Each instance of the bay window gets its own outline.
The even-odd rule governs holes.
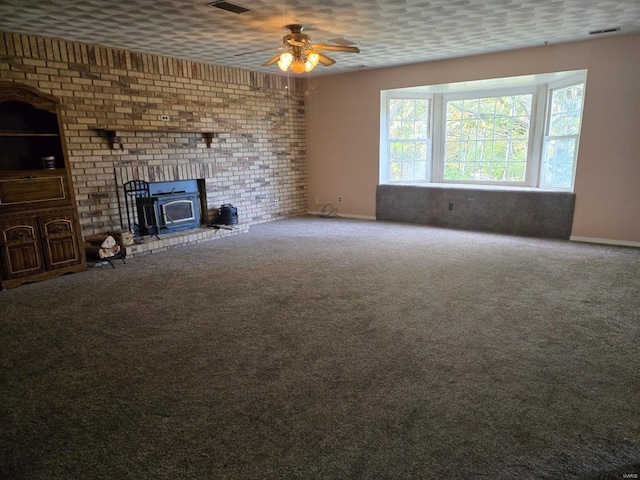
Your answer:
[[[586,71],[578,71],[441,85],[403,89],[382,92],[380,167],[380,183],[451,183],[532,187],[567,190],[573,189],[586,77]]]

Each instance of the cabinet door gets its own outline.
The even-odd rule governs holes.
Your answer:
[[[80,264],[82,260],[77,239],[77,233],[78,229],[72,211],[67,214],[60,214],[40,217],[40,226],[46,269],[50,270],[68,267],[71,265]]]
[[[0,240],[2,265],[3,275],[5,279],[9,279],[18,278],[39,273],[45,270],[44,269],[39,242],[38,226],[36,219],[28,218],[0,224]]]

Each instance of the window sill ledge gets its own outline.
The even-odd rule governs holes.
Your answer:
[[[541,192],[564,193],[572,194],[573,192],[569,190],[534,187],[511,185],[494,185],[472,184],[444,183],[407,182],[394,182],[392,183],[385,183],[380,185],[394,186],[415,187],[437,189],[458,189],[471,190],[494,191],[525,192]]]

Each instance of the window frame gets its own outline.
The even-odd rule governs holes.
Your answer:
[[[444,185],[462,185],[468,187],[495,187],[534,188],[547,190],[574,191],[578,154],[578,150],[586,94],[587,70],[566,72],[556,72],[518,77],[510,77],[419,87],[411,87],[381,91],[379,178],[379,184]],[[446,124],[446,102],[454,100],[488,98],[523,94],[532,94],[531,112],[524,180],[520,182],[484,180],[444,180]],[[427,179],[421,180],[390,180],[390,142],[389,129],[390,99],[429,99],[429,140]],[[549,123],[551,94],[555,90],[583,83],[584,94],[582,100],[579,131],[576,139],[570,190],[566,188],[541,185],[541,173]]]
[[[584,108],[584,104],[586,95],[586,78],[582,79],[574,77],[571,77],[566,79],[548,84],[546,94],[544,129],[541,136],[540,149],[540,178],[539,180],[540,188],[551,190],[566,191],[566,188],[549,185],[542,185],[542,172],[545,156],[545,148],[547,141],[551,138],[557,139],[562,138],[574,138],[574,151],[572,165],[572,169],[570,191],[574,191],[577,166]],[[578,130],[576,134],[560,136],[548,135],[551,127],[552,103],[552,96],[554,91],[583,84],[583,93],[582,102],[580,108],[580,118]]]
[[[398,93],[386,96],[385,101],[381,105],[383,112],[381,120],[380,139],[380,165],[380,183],[403,183],[407,181],[394,181],[390,180],[391,172],[391,159],[390,116],[390,108],[391,100],[417,99],[429,101],[428,107],[429,111],[428,117],[427,136],[427,178],[423,180],[411,180],[411,182],[430,183],[432,178],[431,170],[433,151],[433,143],[432,139],[433,131],[433,95],[427,94]],[[382,178],[386,179],[382,182]]]
[[[494,185],[513,186],[530,186],[532,173],[530,169],[534,168],[529,161],[532,155],[532,151],[534,140],[534,133],[535,113],[537,102],[538,89],[529,87],[514,87],[506,89],[478,90],[461,93],[441,94],[441,102],[439,120],[441,134],[439,135],[437,148],[439,161],[433,163],[434,174],[432,178],[436,179],[436,183],[449,184]],[[525,162],[525,176],[522,182],[508,181],[501,182],[485,180],[449,180],[444,178],[445,155],[446,141],[447,105],[448,101],[475,99],[504,97],[518,95],[532,95],[531,106],[531,113],[527,143],[527,156]]]

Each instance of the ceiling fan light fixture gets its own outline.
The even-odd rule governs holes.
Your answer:
[[[273,57],[262,65],[269,66],[276,63],[281,70],[286,73],[289,69],[296,74],[301,74],[307,72],[311,72],[319,64],[326,66],[333,65],[335,61],[320,51],[323,50],[354,53],[359,53],[360,51],[357,47],[346,45],[342,45],[312,44],[308,35],[302,33],[302,26],[298,24],[293,24],[285,26],[292,32],[283,37],[283,43],[285,51],[282,53]]]
[[[290,67],[291,71],[297,74],[301,74],[305,72],[306,70],[306,66],[304,61],[300,58],[295,58],[291,64]]]
[[[292,64],[293,60],[293,55],[289,52],[284,52],[280,55],[280,59],[278,62],[278,67],[284,72],[286,72],[290,65]]]
[[[307,61],[311,63],[314,68],[319,63],[320,57],[319,53],[315,51],[311,50],[307,51]]]
[[[312,50],[310,50],[306,53],[305,72],[311,72],[317,65],[319,63],[320,57],[319,53]]]

